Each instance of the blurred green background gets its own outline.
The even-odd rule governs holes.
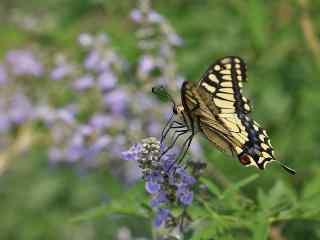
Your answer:
[[[197,81],[205,69],[217,58],[228,55],[239,55],[246,60],[248,67],[248,82],[245,87],[245,93],[251,100],[253,107],[252,117],[268,130],[278,158],[297,171],[297,175],[289,176],[276,164],[270,166],[260,174],[258,179],[244,188],[244,193],[257,203],[258,189],[263,189],[267,198],[273,198],[271,189],[281,182],[289,192],[297,197],[318,194],[320,187],[320,132],[319,128],[320,116],[320,80],[320,1],[294,0],[265,1],[251,0],[245,1],[199,0],[174,0],[170,1],[153,1],[153,8],[166,17],[184,41],[184,47],[177,50],[177,68],[188,80]],[[65,167],[50,167],[47,160],[46,150],[41,143],[35,143],[31,149],[20,155],[12,155],[0,177],[0,239],[115,239],[119,229],[123,226],[129,227],[135,237],[149,236],[143,223],[149,224],[147,220],[123,215],[113,215],[82,222],[69,221],[87,210],[104,204],[102,199],[117,198],[130,188],[110,174],[109,169],[101,168],[81,174],[73,168]],[[80,32],[97,32],[106,31],[112,39],[112,46],[122,55],[133,63],[138,54],[135,38],[135,27],[129,18],[130,12],[136,5],[136,1],[88,0],[32,0],[28,1],[16,0],[0,0],[0,56],[4,56],[8,49],[37,45],[53,53],[59,49],[77,55],[74,43]],[[268,239],[320,239],[320,220],[315,217],[309,218],[301,214],[301,218],[281,222],[282,235],[271,232]],[[230,158],[218,152],[206,140],[201,140],[205,149],[206,161],[213,164],[231,183],[239,181],[257,170],[242,167]],[[19,26],[16,20],[20,16],[31,16],[38,19],[38,31],[29,32]],[[308,203],[311,210],[319,217],[319,196],[316,201]]]

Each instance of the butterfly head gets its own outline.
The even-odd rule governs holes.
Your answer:
[[[184,107],[181,105],[173,105],[173,113],[176,115],[181,115],[184,111]]]

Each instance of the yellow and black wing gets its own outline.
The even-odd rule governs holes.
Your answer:
[[[233,142],[234,140],[230,132],[225,127],[216,117],[208,107],[206,103],[198,92],[198,88],[191,82],[185,81],[182,86],[181,91],[181,95],[182,103],[184,110],[187,115],[188,119],[192,121],[194,126],[200,130],[207,138],[211,142],[220,150],[224,152],[236,155],[236,153],[233,146],[237,144],[237,142]]]
[[[230,56],[221,59],[211,65],[202,77],[198,86],[198,92],[210,110],[212,114],[224,127],[230,133],[229,140],[241,163],[245,165],[253,165],[263,170],[267,163],[275,159],[272,147],[268,136],[265,130],[260,127],[256,122],[250,119],[248,115],[251,111],[251,107],[248,100],[242,93],[243,83],[247,81],[246,70],[246,66],[244,61],[240,57]],[[206,125],[202,124],[201,130],[209,139],[207,132]]]

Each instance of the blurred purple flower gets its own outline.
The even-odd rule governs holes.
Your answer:
[[[144,112],[148,110],[153,110],[155,105],[158,103],[154,100],[155,99],[144,93],[139,93],[137,94],[136,95],[136,101],[135,101],[138,106],[137,106],[141,112]]]
[[[9,112],[8,110],[8,115],[11,121],[15,124],[21,124],[32,117],[33,115],[33,109],[32,105],[29,100],[23,93],[19,92],[17,92],[13,97],[11,100],[10,105]]]
[[[124,135],[120,134],[113,136],[113,141],[109,150],[110,151],[109,154],[115,158],[120,158],[124,155],[121,154],[125,151],[125,145],[127,142],[127,137]]]
[[[63,122],[71,125],[71,124],[75,123],[76,119],[75,120],[76,111],[75,107],[72,105],[65,107],[57,110],[56,113],[56,119],[63,121]]]
[[[113,119],[112,117],[101,113],[96,113],[98,114],[93,115],[90,120],[89,124],[95,128],[96,129],[102,129],[106,128],[111,127],[113,123]]]
[[[140,72],[144,74],[148,74],[152,69],[156,67],[156,62],[154,58],[150,55],[144,55],[140,58],[139,63],[139,68],[138,66],[139,72]]]
[[[149,12],[148,19],[149,21],[155,23],[159,23],[164,21],[164,18],[157,12],[152,10],[152,11]]]
[[[90,75],[86,75],[81,77],[77,79],[76,79],[73,85],[75,89],[79,91],[83,91],[88,89],[92,87],[94,84],[94,78]]]
[[[99,87],[104,91],[107,90],[109,90],[115,87],[117,82],[117,78],[115,74],[110,71],[104,71],[99,75],[97,80],[98,82]]]
[[[100,72],[110,71],[111,65],[118,61],[118,58],[116,54],[110,51],[111,52],[106,53],[102,56],[100,61],[96,67],[96,69],[99,73]]]
[[[98,50],[93,49],[95,50],[93,50],[91,51],[86,58],[84,62],[85,69],[86,68],[90,70],[96,70],[98,65],[101,60],[101,57],[98,51]]]
[[[61,64],[60,64],[55,68],[51,71],[50,76],[52,80],[60,80],[67,76],[71,75],[72,74],[74,70],[74,66],[70,65],[72,64],[63,63]]]
[[[85,149],[84,145],[84,141],[83,136],[79,135],[81,134],[76,134],[71,140],[69,144],[67,146],[65,150],[66,160],[70,161],[71,162],[75,162],[79,160],[80,160],[83,155],[84,149]]]
[[[142,150],[143,149],[141,144],[136,144],[134,145],[128,150],[122,153],[122,156],[124,160],[135,161],[137,161],[139,157],[139,154]]]
[[[25,75],[36,76],[41,76],[43,72],[43,67],[41,63],[36,58],[31,51],[27,50],[12,50],[8,52],[6,56],[6,60],[9,65],[11,69],[13,74],[19,76]]]
[[[11,122],[9,118],[6,114],[2,114],[2,112],[1,110],[0,117],[0,134],[2,134],[8,132],[8,130],[9,130],[11,126]]]
[[[136,9],[133,9],[130,14],[130,18],[135,22],[137,23],[141,22],[142,18],[142,14],[140,10]]]
[[[203,152],[202,154],[202,148],[199,142],[200,141],[194,140],[196,141],[193,141],[190,147],[191,153],[195,156],[202,156]]]
[[[0,85],[3,85],[7,83],[8,81],[8,76],[7,71],[4,65],[5,64],[0,64]]]
[[[130,184],[131,183],[136,183],[140,178],[141,180],[141,170],[138,166],[138,163],[135,161],[127,161],[124,166],[125,173],[124,171],[125,182]]]
[[[162,125],[158,122],[156,121],[154,121],[150,123],[147,128],[149,135],[154,136],[156,136],[160,134],[162,129]]]
[[[91,146],[92,150],[93,148],[97,153],[102,151],[108,147],[111,143],[112,141],[110,137],[105,135],[106,136],[102,136],[97,139]]]
[[[43,121],[50,127],[54,121],[56,116],[55,110],[49,106],[47,105],[39,105],[34,108],[34,112],[33,116],[35,119]]]
[[[85,137],[86,137],[94,133],[95,129],[92,126],[88,125],[83,125],[79,126],[79,127],[77,131],[78,131],[78,134],[80,134]]]
[[[182,46],[183,44],[183,39],[177,34],[173,32],[172,32],[168,35],[168,39],[169,43],[173,45],[174,46]]]
[[[104,104],[108,107],[109,107],[112,113],[115,114],[123,114],[127,109],[129,101],[129,97],[127,92],[125,90],[121,89],[117,89],[109,93],[104,96]]]

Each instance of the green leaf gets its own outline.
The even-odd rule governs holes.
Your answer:
[[[146,218],[148,217],[142,206],[146,199],[144,192],[144,189],[141,184],[137,184],[129,191],[125,193],[117,199],[115,199],[105,205],[91,209],[84,213],[79,216],[75,217],[70,220],[72,222],[87,221],[96,218],[103,217],[107,216],[111,214],[120,214],[131,215]]]
[[[136,206],[129,204],[129,205],[125,202],[120,201],[120,202],[115,203],[115,202],[89,210],[85,213],[70,220],[72,222],[78,222],[91,220],[93,219],[107,216],[111,214],[122,214],[135,216],[145,218],[149,217],[142,211],[141,206],[135,205]]]
[[[256,219],[251,226],[251,230],[253,234],[253,240],[267,240],[269,228],[268,219],[266,215],[260,212],[257,213]]]
[[[202,178],[201,176],[200,181],[206,185],[211,193],[215,195],[220,199],[221,199],[223,195],[222,194],[222,193],[218,187],[217,185],[216,185],[211,181],[203,177]]]
[[[224,199],[228,198],[240,190],[240,188],[241,188],[247,185],[257,179],[259,176],[258,174],[254,174],[244,179],[237,183],[230,186],[222,195],[222,199]]]

